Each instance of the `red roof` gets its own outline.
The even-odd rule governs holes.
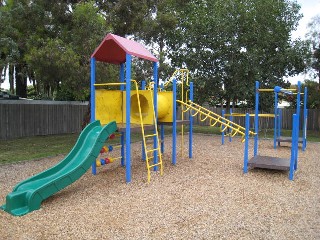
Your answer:
[[[143,45],[135,41],[131,40],[109,33],[103,40],[98,47],[94,52],[91,57],[94,57],[98,61],[116,64],[124,63],[126,60],[126,53],[137,57],[155,62],[158,62],[158,59],[151,54]]]

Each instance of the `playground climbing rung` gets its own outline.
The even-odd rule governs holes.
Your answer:
[[[149,135],[145,135],[144,137],[146,138],[151,137],[158,136],[158,134],[151,134]]]
[[[229,133],[232,137],[236,135],[236,134],[240,134],[242,136],[242,140],[244,139],[245,133],[245,128],[217,114],[201,106],[196,104],[193,102],[189,100],[187,103],[179,100],[177,100],[177,102],[185,106],[187,110],[184,110],[184,112],[189,111],[191,111],[191,115],[195,117],[198,113],[200,117],[200,121],[205,121],[206,119],[210,119],[210,126],[215,126],[218,122],[222,133],[223,132],[227,130],[231,130],[231,134]],[[255,133],[251,131],[249,131],[250,136],[251,135],[255,135]]]
[[[148,167],[152,168],[153,167],[162,165],[162,163],[155,163],[157,164],[153,164]]]
[[[148,153],[153,152],[158,150],[158,148],[154,149],[152,149],[145,152]]]

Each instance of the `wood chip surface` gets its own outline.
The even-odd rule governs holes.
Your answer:
[[[185,139],[185,155],[181,157],[180,144],[178,137],[177,166],[171,165],[171,136],[165,138],[164,175],[160,176],[158,172],[151,172],[151,183],[146,183],[147,176],[145,164],[141,159],[141,143],[132,143],[132,183],[125,184],[125,169],[121,167],[119,161],[99,168],[96,176],[92,175],[90,170],[77,181],[63,190],[43,202],[40,209],[21,217],[15,217],[0,210],[0,239],[78,239],[238,239],[320,239],[320,143],[308,143],[306,152],[299,151],[298,170],[293,181],[289,181],[288,172],[256,169],[250,170],[247,175],[242,173],[244,144],[235,138],[231,143],[225,138],[225,145],[221,145],[220,136],[195,134],[193,141],[193,159],[187,158],[187,135]],[[5,197],[18,182],[58,163],[63,157],[63,155],[51,158],[0,166],[0,202],[5,204]],[[290,158],[290,144],[283,143],[281,148],[273,150],[273,140],[259,140],[259,151],[261,155],[273,156]],[[251,140],[249,156],[252,156],[253,144]],[[114,150],[113,154],[116,158],[120,154]]]

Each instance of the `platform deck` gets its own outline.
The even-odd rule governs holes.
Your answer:
[[[141,125],[139,124],[131,124],[130,127],[131,132],[134,133],[141,133]],[[126,124],[117,124],[118,130],[120,132],[125,132],[126,130]],[[145,130],[152,130],[154,129],[154,125],[149,124],[145,124],[144,127]]]
[[[184,124],[188,124],[191,122],[188,120],[176,120],[176,122],[178,126]],[[159,125],[168,125],[170,126],[174,123],[170,122],[158,122]]]
[[[290,142],[288,143],[292,142],[292,138],[290,137],[279,137],[281,138],[277,138],[277,142],[279,143],[284,142]],[[298,141],[298,143],[303,143],[303,138],[299,138]]]
[[[290,169],[290,159],[273,157],[267,156],[263,156],[257,155],[249,160],[248,165],[248,167],[255,168],[273,169],[278,170],[285,170],[285,171]]]

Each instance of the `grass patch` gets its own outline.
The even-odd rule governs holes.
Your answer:
[[[65,134],[63,135],[56,135],[40,136],[30,137],[12,140],[5,140],[7,141],[0,140],[0,164],[6,164],[16,162],[36,159],[63,154],[67,154],[73,147],[79,135],[80,134]],[[199,126],[193,126],[193,133],[212,134],[221,134],[219,127]],[[308,131],[307,136],[307,141],[320,142],[320,132]],[[273,138],[273,129],[266,130],[262,130],[258,133],[260,138]],[[131,133],[131,142],[142,141],[141,133]],[[107,141],[106,145],[113,145],[120,144],[119,136],[117,138]],[[165,126],[165,134],[169,136],[172,132],[172,128],[169,126]],[[291,130],[283,130],[283,136],[291,136]],[[177,133],[181,133],[181,126],[178,126]],[[184,131],[188,133],[189,128],[185,126]],[[300,136],[302,136],[301,132]]]

